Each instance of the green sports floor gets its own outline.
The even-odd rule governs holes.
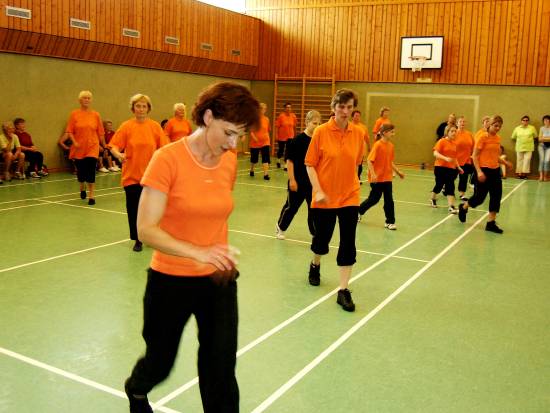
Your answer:
[[[358,226],[357,241],[358,255],[351,288],[358,311],[346,314],[335,302],[338,285],[335,248],[322,261],[321,287],[310,287],[306,281],[310,254],[305,205],[296,217],[283,242],[274,238],[274,227],[286,195],[286,178],[281,170],[271,171],[272,181],[264,181],[258,169],[255,179],[248,176],[248,160],[239,159],[239,177],[234,191],[236,206],[230,220],[230,242],[241,250],[239,289],[240,325],[237,375],[241,389],[241,412],[519,412],[550,412],[550,182],[504,180],[503,206],[497,221],[505,231],[502,236],[484,231],[487,204],[469,213],[466,225],[448,213],[442,198],[438,210],[428,207],[428,194],[433,184],[432,172],[405,168],[406,179],[393,181],[398,231],[386,231],[381,203],[368,212]],[[136,253],[131,250],[119,173],[97,176],[97,205],[90,207],[79,198],[76,178],[67,173],[57,173],[39,181],[15,181],[0,185],[0,413],[100,413],[128,412],[122,384],[144,347],[140,334],[142,322],[142,298],[151,249]],[[196,377],[196,332],[193,320],[186,329],[173,374],[150,394],[156,412],[202,412]],[[368,184],[362,186],[362,196],[368,196]],[[337,230],[332,245],[338,245]]]

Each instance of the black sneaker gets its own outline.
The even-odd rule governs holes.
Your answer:
[[[263,179],[266,180],[270,180],[270,176],[268,175],[264,175]]]
[[[460,199],[464,202],[468,201],[468,198],[466,196],[462,195],[461,197],[460,195]]]
[[[254,177],[255,173],[254,175],[254,171],[251,170],[249,173],[250,178],[251,177]]]
[[[133,251],[137,252],[141,252],[143,248],[142,245],[143,245],[141,241],[137,240],[136,239],[133,249]]]
[[[320,263],[319,265],[315,265],[312,263],[310,263],[309,276],[309,284],[313,286],[319,286],[320,284]]]
[[[88,202],[88,205],[95,205],[96,203],[94,198],[90,198]]]
[[[86,191],[80,191],[80,197],[81,199],[85,199],[86,197]]]
[[[437,208],[437,203],[436,199],[431,199],[430,197],[430,206],[433,208]]]
[[[488,221],[485,228],[486,231],[495,232],[493,233],[502,234],[503,232],[503,230],[499,227],[497,225],[495,221]]]
[[[277,168],[280,168],[281,166],[280,162],[277,162],[276,164]]]
[[[350,291],[347,289],[342,289],[338,291],[337,299],[337,303],[342,306],[342,308],[346,311],[351,312],[355,311],[355,305],[352,299]]]
[[[137,395],[133,394],[129,388],[128,384],[130,379],[127,379],[125,383],[125,392],[128,398],[130,407],[130,413],[153,413],[153,410],[149,404],[148,400],[146,395]]]
[[[458,217],[460,222],[464,223],[466,220],[467,209],[464,208],[464,204],[460,203],[458,209]]]

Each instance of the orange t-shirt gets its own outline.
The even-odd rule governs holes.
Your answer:
[[[181,137],[190,135],[192,131],[190,123],[187,119],[182,119],[180,120],[175,117],[173,117],[165,124],[164,129],[164,133],[167,135],[171,142],[173,142],[181,138]]]
[[[383,124],[387,124],[391,123],[391,121],[382,117],[379,117],[375,122],[373,129],[373,135],[376,135]]]
[[[297,123],[297,119],[294,113],[287,114],[284,112],[278,116],[275,125],[277,129],[277,141],[285,141],[294,137],[295,133],[295,128]]]
[[[474,142],[477,142],[478,138],[482,135],[488,133],[486,129],[482,128],[476,132],[474,136]]]
[[[377,176],[376,183],[385,182],[391,182],[393,178],[393,172],[392,165],[394,158],[394,147],[393,143],[389,141],[386,142],[382,139],[378,139],[374,144],[372,149],[369,154],[367,159],[373,163],[374,170]],[[372,182],[372,176],[369,168],[368,177],[370,182]]]
[[[233,209],[232,191],[236,177],[237,161],[236,155],[229,151],[223,154],[219,163],[213,167],[205,167],[196,160],[187,144],[187,139],[183,138],[162,148],[155,153],[141,181],[142,185],[153,188],[167,194],[167,201],[165,211],[160,223],[160,228],[175,238],[202,247],[228,243],[228,219]],[[178,276],[206,276],[215,272],[216,268],[211,264],[202,263],[190,258],[171,255],[155,250],[152,255],[151,268],[162,273]]]
[[[259,148],[270,145],[270,141],[269,130],[270,128],[269,123],[269,118],[265,116],[261,116],[261,125],[259,129],[250,133],[257,138],[257,142],[251,137],[249,141],[249,148]]]
[[[501,139],[499,135],[490,135],[486,132],[480,135],[476,140],[475,145],[475,149],[479,149],[478,161],[480,167],[484,167],[488,168],[495,169],[499,167],[499,160],[501,152],[500,145]]]
[[[86,111],[78,109],[71,112],[67,123],[66,132],[70,133],[73,135],[77,145],[71,145],[69,152],[69,159],[82,159],[88,157],[98,158],[99,154],[99,150],[100,136],[104,136],[104,128],[99,113],[91,110]]]
[[[158,122],[146,118],[145,122],[139,122],[135,119],[130,119],[121,125],[111,140],[108,146],[116,146],[119,151],[124,151],[125,155],[125,161],[122,165],[122,185],[126,186],[135,184],[139,184],[141,179],[154,152],[162,146],[169,142]]]
[[[365,135],[364,134],[364,139],[366,147],[370,148],[370,138],[367,126],[362,123],[352,123],[353,125],[358,127],[362,129]]]
[[[439,152],[441,155],[452,158],[457,158],[457,150],[456,143],[447,138],[439,139],[433,149],[435,151]],[[436,158],[435,161],[434,166],[444,167],[452,169],[456,169],[456,164],[453,162],[448,162],[442,159]]]
[[[339,130],[333,116],[329,121],[317,127],[314,132],[305,159],[305,164],[315,168],[320,186],[328,197],[328,202],[317,204],[315,200],[315,192],[313,192],[312,208],[339,208],[349,206],[359,206],[360,185],[357,174],[357,168],[362,162],[364,143],[364,134],[362,129],[349,123],[345,131]]]
[[[454,142],[456,145],[456,157],[459,164],[461,166],[472,163],[471,156],[473,152],[474,143],[474,139],[472,133],[466,130],[463,131],[457,130],[457,133],[455,137]]]

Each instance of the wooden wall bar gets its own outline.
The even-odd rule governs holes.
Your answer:
[[[275,73],[284,76],[333,76],[340,81],[401,82],[415,82],[417,77],[430,77],[435,83],[518,85],[550,86],[550,0],[388,0],[366,1],[342,0],[247,0],[248,14],[259,18],[265,23],[260,32],[259,64],[255,79],[272,80]],[[400,38],[404,36],[438,36],[445,36],[443,70],[423,70],[419,75],[400,68]]]
[[[192,0],[7,0],[0,11],[0,50],[15,52],[139,66],[243,78],[251,78],[258,63],[259,34],[261,22],[256,18],[225,10]],[[6,16],[4,5],[32,10],[32,19],[28,20]],[[71,28],[68,21],[71,17],[91,22],[91,30]],[[140,30],[140,38],[133,38],[122,36],[122,28]],[[165,36],[179,37],[180,45],[165,44]],[[200,49],[200,43],[208,43],[214,46],[212,52]],[[240,49],[240,56],[232,56],[231,49]]]

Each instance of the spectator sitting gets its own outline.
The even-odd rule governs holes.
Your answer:
[[[100,155],[98,159],[98,167],[100,172],[115,172],[120,171],[120,168],[114,163],[110,152],[107,146],[112,137],[114,136],[115,132],[113,129],[112,122],[109,120],[104,120],[103,124],[105,132],[104,139],[105,137],[105,147],[100,145]],[[104,166],[107,165],[107,167]]]
[[[11,166],[17,162],[17,170],[14,176],[18,179],[25,179],[24,166],[25,168],[25,155],[21,150],[21,146],[18,138],[15,134],[15,128],[12,122],[10,121],[2,123],[2,135],[0,135],[0,146],[4,162],[4,179],[9,182],[11,179]]]
[[[32,178],[38,178],[49,175],[48,173],[43,171],[43,154],[35,147],[30,134],[26,130],[26,124],[25,119],[17,118],[13,121],[15,128],[15,133],[19,139],[21,149],[25,156],[25,158],[29,163],[27,174]]]
[[[72,174],[76,174],[76,167],[73,160],[69,159],[70,146],[72,145],[72,140],[68,137],[66,133],[62,133],[58,141],[58,145],[62,148],[63,152],[64,158],[69,161],[70,165],[70,169]]]

